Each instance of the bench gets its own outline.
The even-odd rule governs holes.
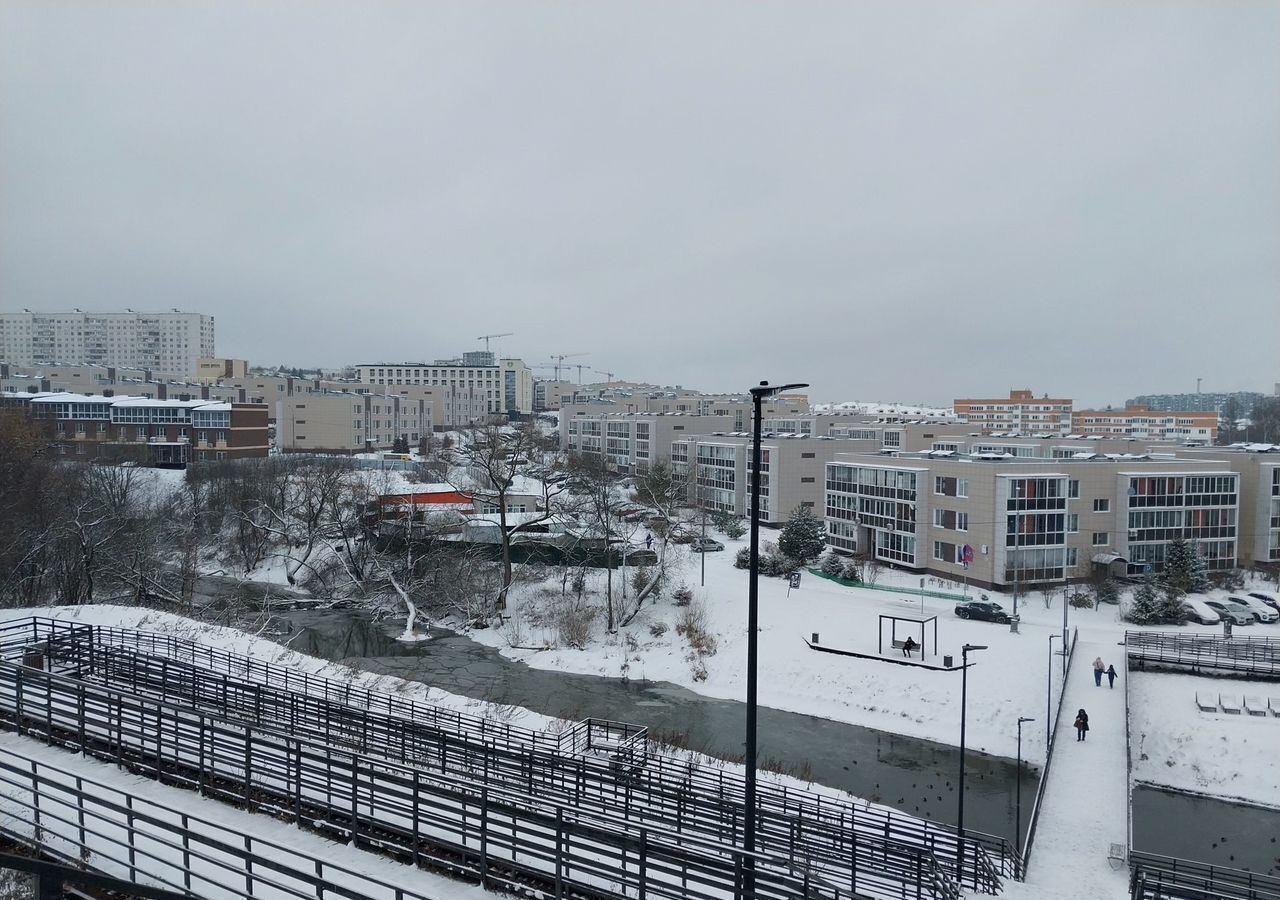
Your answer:
[[[905,647],[905,640],[892,640],[892,647],[895,649],[900,650]],[[908,658],[912,652],[920,649],[920,645],[916,643],[907,652]]]
[[[1110,846],[1108,854],[1108,860],[1112,868],[1117,870],[1123,867],[1127,862],[1127,849],[1125,844],[1112,842]]]
[[[1269,704],[1271,715],[1276,717],[1280,717],[1280,698],[1272,697],[1268,700]]]
[[[1220,695],[1219,702],[1223,711],[1229,714],[1239,715],[1242,711],[1239,701],[1231,697]]]
[[[1269,713],[1267,705],[1262,698],[1256,695],[1245,695],[1244,700],[1245,708],[1249,715],[1256,716],[1265,716]]]
[[[1218,699],[1216,694],[1201,692],[1196,692],[1196,703],[1200,711],[1205,712],[1218,712]]]

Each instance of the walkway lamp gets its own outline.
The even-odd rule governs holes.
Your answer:
[[[962,649],[962,688],[961,711],[960,752],[960,770],[959,775],[957,829],[958,852],[957,873],[959,885],[963,885],[964,859],[964,813],[967,701],[967,672],[968,664],[967,657],[969,653],[989,649],[986,645],[963,644]]]
[[[1033,722],[1035,718],[1019,717],[1017,721],[1017,760],[1016,783],[1016,803],[1015,847],[1020,855],[1022,850],[1021,815],[1021,797],[1022,763],[1021,751],[1022,735],[1022,727],[1024,723]]]
[[[757,699],[758,589],[759,567],[759,515],[762,415],[763,401],[782,392],[807,387],[807,383],[798,383],[770,386],[766,380],[750,389],[753,405],[752,470],[749,512],[750,519],[746,695],[746,733],[745,754],[746,776],[744,808],[742,898],[755,898],[755,882],[754,861],[756,821]]]

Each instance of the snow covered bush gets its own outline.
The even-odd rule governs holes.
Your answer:
[[[1120,594],[1118,586],[1114,580],[1108,579],[1100,584],[1097,589],[1097,602],[1114,604],[1118,603]]]
[[[711,520],[713,525],[731,539],[739,539],[747,530],[741,518],[728,510],[715,510],[711,515]]]
[[[1087,592],[1077,591],[1071,594],[1069,602],[1072,608],[1085,609],[1093,608],[1094,602]]]
[[[841,577],[846,581],[862,583],[863,575],[864,564],[856,558],[845,561]]]
[[[1157,591],[1154,579],[1148,576],[1141,583],[1135,592],[1133,599],[1125,613],[1125,618],[1135,624],[1157,624],[1162,621],[1163,610],[1162,603]]]
[[[750,562],[750,551],[749,547],[742,547],[736,552],[734,563],[734,567],[740,569],[745,569],[749,568]]]
[[[676,606],[684,607],[689,605],[693,599],[693,590],[687,586],[682,584],[673,594],[673,599]]]
[[[664,622],[658,621],[650,624],[649,629],[650,635],[655,638],[660,638],[668,631],[668,625]]]
[[[634,571],[631,577],[631,585],[638,595],[650,584],[651,577],[647,567],[637,567]]]
[[[845,568],[845,560],[834,552],[828,552],[822,559],[820,565],[820,570],[823,574],[833,578],[840,578]]]

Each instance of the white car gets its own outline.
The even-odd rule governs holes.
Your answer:
[[[1244,606],[1251,611],[1259,623],[1273,623],[1280,617],[1280,613],[1273,609],[1261,600],[1247,595],[1233,596],[1228,597],[1228,601]]]
[[[1251,591],[1247,595],[1262,602],[1278,612],[1280,612],[1280,597],[1273,593],[1266,591]]]
[[[1184,597],[1182,603],[1188,618],[1201,624],[1208,625],[1218,624],[1221,620],[1220,614],[1199,599]]]
[[[1226,600],[1206,600],[1205,603],[1220,614],[1223,618],[1240,626],[1252,625],[1256,620],[1252,610],[1248,607]]]

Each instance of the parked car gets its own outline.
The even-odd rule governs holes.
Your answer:
[[[1280,596],[1266,591],[1251,591],[1247,595],[1262,602],[1278,612],[1280,612]]]
[[[1206,625],[1218,624],[1222,617],[1217,611],[1198,598],[1184,597],[1182,601],[1183,608],[1186,612],[1188,619]]]
[[[1258,622],[1265,623],[1272,623],[1280,618],[1280,614],[1262,601],[1247,595],[1239,596],[1234,595],[1227,598],[1229,602],[1233,602],[1250,610]]]
[[[1205,600],[1205,604],[1219,613],[1225,619],[1237,625],[1254,625],[1255,619],[1252,610],[1237,603],[1221,600]]]
[[[955,613],[959,618],[982,620],[1005,624],[1010,623],[1010,618],[1001,605],[990,601],[975,600],[956,603]]]
[[[691,549],[696,552],[702,552],[723,551],[726,546],[721,542],[712,538],[695,537],[691,544]]]

